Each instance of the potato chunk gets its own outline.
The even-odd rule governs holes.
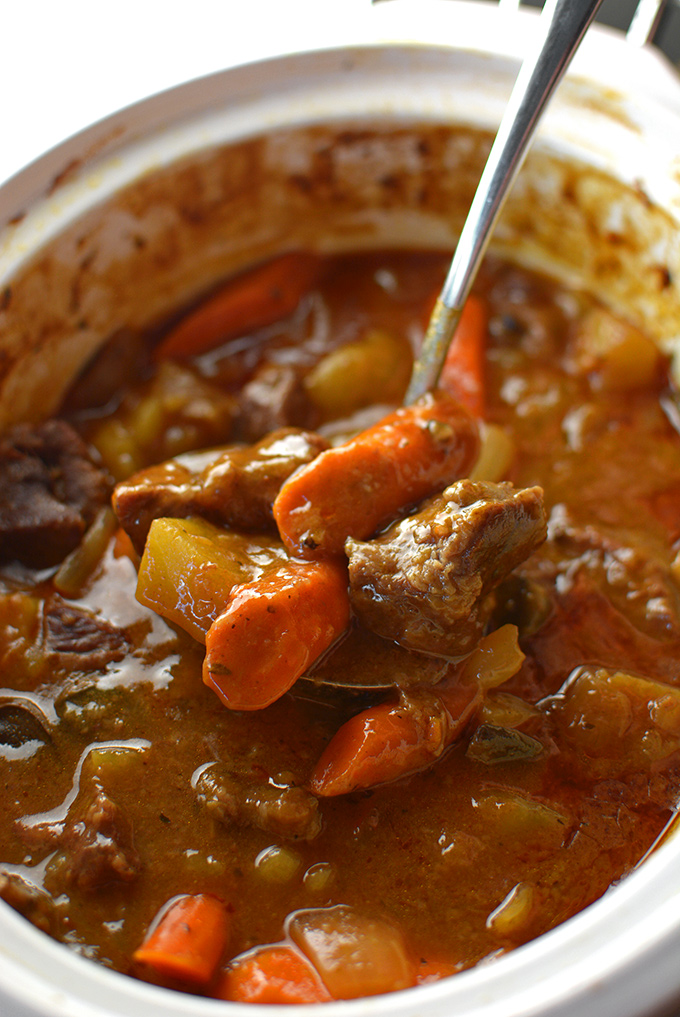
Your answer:
[[[407,954],[403,937],[398,929],[385,920],[368,917],[347,906],[339,906],[298,911],[289,918],[287,930],[293,941],[312,962],[332,996],[337,999],[348,999],[374,995],[406,988],[414,984],[415,976],[413,966]]]
[[[574,748],[589,771],[610,778],[647,770],[680,750],[680,689],[662,682],[604,668],[581,667],[574,672],[556,695],[544,704],[557,720],[565,741]]]
[[[205,642],[205,634],[217,616],[224,610],[232,588],[237,584],[248,583],[260,578],[266,571],[287,558],[283,545],[274,538],[260,536],[256,538],[233,531],[226,531],[198,518],[180,519],[165,518],[153,520],[139,570],[137,598],[140,602],[183,628],[199,641]]]
[[[639,388],[652,383],[659,369],[661,355],[656,344],[632,324],[615,317],[604,308],[594,308],[580,322],[576,340],[575,363],[577,370],[591,375],[595,387],[610,391],[624,391]]]

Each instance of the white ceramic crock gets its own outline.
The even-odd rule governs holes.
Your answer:
[[[533,12],[510,13],[466,0],[399,2],[351,10],[332,35],[295,32],[280,41],[283,55],[227,70],[143,101],[69,139],[0,188],[0,426],[52,412],[71,376],[104,338],[122,324],[148,325],[225,273],[275,250],[310,243],[327,250],[393,245],[420,247],[453,243],[528,37],[537,27]],[[552,269],[565,279],[593,289],[674,351],[680,333],[680,83],[658,53],[631,50],[620,37],[601,28],[590,34],[549,113],[498,230],[495,247],[519,261]],[[600,901],[547,935],[493,962],[443,982],[388,996],[323,1005],[322,1013],[348,1017],[625,1017],[680,1012],[680,839],[670,834],[640,867]],[[2,904],[0,911],[0,1014],[4,1017],[214,1017],[238,1013],[252,1017],[261,1009],[189,997],[145,985],[103,969],[50,940]],[[286,1017],[312,1017],[318,1008],[286,1007]]]

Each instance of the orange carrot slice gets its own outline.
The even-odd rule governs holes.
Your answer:
[[[254,710],[264,708],[284,694],[304,672],[348,627],[350,616],[347,569],[339,563],[289,561],[273,569],[255,582],[237,587],[223,612],[213,623],[207,633],[203,679],[230,709]]]
[[[333,737],[319,759],[309,781],[310,791],[324,797],[340,795],[382,784],[422,769],[436,760],[461,732],[481,703],[482,693],[478,685],[469,682],[428,696],[415,705],[403,699],[397,704],[384,703],[361,712],[342,725]]]
[[[204,894],[180,896],[163,912],[144,942],[133,954],[133,961],[162,978],[186,982],[198,987],[206,987],[214,977],[226,946],[229,934],[229,917],[225,905],[215,897]]]
[[[230,280],[220,289],[183,318],[163,339],[156,351],[156,359],[173,358],[187,358],[206,352],[227,340],[272,323],[293,312],[302,298],[310,289],[320,273],[321,259],[310,252],[290,252],[256,267]]]
[[[328,1001],[332,998],[311,963],[294,947],[285,943],[260,947],[232,961],[221,977],[215,994],[217,998],[237,1002],[268,1004],[302,1004]]]
[[[484,300],[472,294],[465,303],[459,323],[448,351],[439,382],[441,388],[459,400],[477,418],[483,418],[485,413],[485,358],[487,339],[488,314]]]
[[[467,410],[451,397],[426,395],[411,406],[400,408],[343,445],[324,451],[314,460],[294,473],[283,485],[274,503],[274,515],[283,541],[290,554],[308,559],[342,556],[347,536],[365,540],[404,509],[465,475],[476,460],[480,448],[477,424]]]

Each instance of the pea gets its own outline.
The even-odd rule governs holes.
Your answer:
[[[491,912],[486,921],[486,928],[504,938],[507,937],[511,938],[521,933],[531,917],[533,911],[535,899],[535,890],[531,884],[520,882],[514,886],[495,910]]]
[[[298,853],[287,847],[272,845],[259,853],[255,860],[255,867],[258,874],[265,882],[282,884],[289,882],[295,877],[301,865],[301,859]]]
[[[306,889],[312,893],[316,894],[323,893],[334,881],[336,877],[336,872],[335,868],[331,863],[325,862],[319,862],[309,867],[303,877],[303,883]]]

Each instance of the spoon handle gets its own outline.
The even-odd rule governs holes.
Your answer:
[[[539,24],[543,28],[534,48],[523,61],[460,236],[445,283],[434,307],[419,356],[415,363],[405,400],[407,405],[435,387],[462,310],[506,197],[517,175],[541,115],[566,70],[602,0],[547,0]]]

